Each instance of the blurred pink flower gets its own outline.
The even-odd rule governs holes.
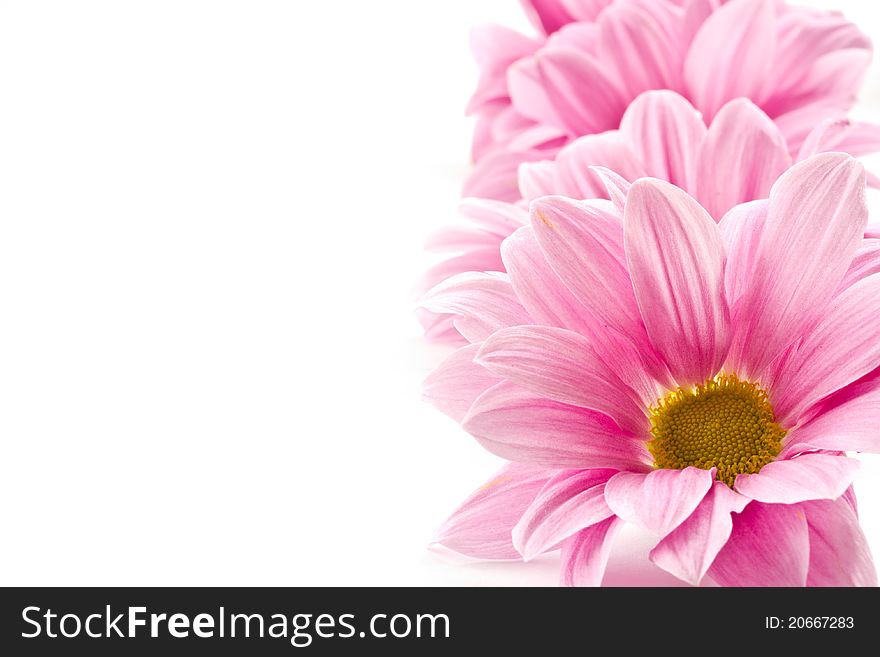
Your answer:
[[[480,81],[467,110],[478,118],[472,151],[476,166],[464,187],[464,195],[510,201],[520,198],[515,174],[519,163],[551,158],[560,147],[581,136],[618,128],[626,106],[644,90],[668,89],[686,96],[709,123],[727,102],[740,97],[748,98],[778,124],[792,155],[797,155],[810,131],[821,121],[846,119],[873,54],[870,39],[839,14],[786,5],[776,0],[688,0],[682,3],[665,0],[623,0],[609,1],[548,0],[524,2],[535,22],[547,36],[528,37],[496,25],[475,29],[471,45],[480,70]],[[862,135],[857,126],[849,135],[857,144]],[[875,131],[866,138],[876,140]]]
[[[734,205],[767,197],[774,181],[795,161],[802,160],[818,152],[842,151],[858,157],[880,149],[880,127],[855,123],[845,119],[820,121],[805,139],[794,157],[778,125],[748,99],[740,98],[724,104],[708,127],[699,113],[683,96],[669,90],[643,92],[632,102],[623,115],[619,129],[578,138],[558,152],[555,159],[522,164],[519,168],[520,195],[527,201],[543,196],[556,194],[578,199],[609,197],[605,184],[614,179],[619,185],[647,176],[669,181],[695,197],[717,221]],[[462,203],[463,224],[446,226],[429,239],[428,249],[448,256],[425,273],[420,290],[425,291],[452,276],[467,271],[505,271],[499,250],[503,240],[529,220],[524,203],[513,205],[499,201],[467,199]],[[431,340],[461,341],[450,316],[420,310],[419,316]]]
[[[512,462],[464,503],[442,527],[436,541],[452,550],[480,559],[527,559],[561,547],[563,584],[599,585],[618,528],[624,520],[657,535],[651,561],[679,578],[697,585],[707,575],[719,585],[876,585],[873,562],[858,521],[851,481],[858,464],[843,451],[880,451],[880,327],[880,272],[860,259],[877,245],[863,238],[867,217],[864,167],[847,155],[833,153],[813,156],[785,172],[773,186],[768,199],[735,206],[717,223],[699,203],[674,185],[647,177],[618,187],[611,201],[547,197],[534,202],[529,223],[505,240],[500,252],[508,273],[462,273],[432,290],[423,301],[427,310],[456,314],[458,330],[472,343],[453,353],[425,382],[424,397],[460,422],[485,448]]]

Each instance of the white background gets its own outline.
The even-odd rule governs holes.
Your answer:
[[[425,349],[412,316],[412,284],[427,261],[420,247],[429,230],[454,218],[460,182],[467,169],[471,125],[461,113],[476,78],[466,42],[470,25],[493,20],[526,29],[515,0],[432,3],[407,0],[311,2],[145,1],[139,2],[0,2],[0,584],[5,585],[286,585],[555,584],[555,556],[530,564],[452,564],[425,549],[436,526],[499,464],[447,419],[419,401],[419,382],[442,353]],[[858,484],[864,529],[880,557],[880,459],[867,457]],[[878,24],[871,2],[813,2],[841,6],[869,32]],[[868,81],[865,103],[880,98],[877,68]],[[646,570],[644,582],[669,581]],[[626,568],[616,555],[611,575]]]

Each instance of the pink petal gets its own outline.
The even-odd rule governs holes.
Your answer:
[[[635,293],[651,342],[666,361],[673,376],[680,384],[701,383],[717,373],[725,359],[730,339],[730,316],[724,293],[724,250],[720,233],[715,223],[700,205],[680,189],[659,180],[643,179],[633,184],[627,200],[625,215],[625,232],[626,250]]]
[[[695,35],[684,64],[685,83],[690,96],[708,121],[728,101],[738,97],[757,98],[764,85],[764,79],[775,52],[775,38],[776,32],[774,3],[763,0],[731,0],[708,17]]]
[[[638,345],[647,342],[627,269],[623,243],[623,231],[620,219],[594,203],[583,203],[560,197],[547,197],[532,202],[532,224],[537,239],[550,265],[573,295],[599,320],[629,337]]]
[[[788,460],[777,460],[766,465],[756,474],[743,474],[736,476],[735,489],[743,495],[760,502],[780,504],[793,504],[807,500],[826,499],[835,499],[841,496],[849,486],[858,468],[858,462],[850,458],[826,454],[805,454]]]
[[[507,70],[507,84],[513,108],[517,113],[534,121],[541,125],[548,125],[563,129],[568,134],[568,129],[563,122],[551,100],[540,69],[537,57],[533,56],[519,60]]]
[[[563,566],[560,581],[561,586],[578,587],[597,586],[601,584],[610,555],[614,537],[622,525],[617,518],[611,517],[581,531],[563,542],[561,558]]]
[[[624,108],[622,93],[608,73],[590,56],[572,49],[560,48],[540,52],[534,58],[535,69],[529,69],[530,64],[519,63],[510,69],[508,80],[513,105],[525,116],[565,129],[572,135],[592,134],[617,127]]]
[[[880,272],[880,239],[874,238],[867,238],[862,241],[836,293],[838,293],[854,284],[859,280]]]
[[[520,227],[527,224],[529,220],[528,211],[514,204],[494,200],[475,198],[464,198],[459,205],[459,212],[471,222],[483,229],[498,235],[503,239]]]
[[[612,477],[608,482],[605,489],[606,502],[617,516],[662,537],[666,536],[693,513],[713,485],[715,471],[689,467],[682,470],[660,469],[646,474],[622,472]]]
[[[644,164],[647,175],[668,181],[689,192],[694,192],[696,188],[696,171],[698,154],[707,129],[699,112],[685,99],[675,92],[663,90],[643,93],[630,104],[622,119],[620,130],[630,148]]]
[[[557,166],[555,161],[539,161],[537,162],[523,162],[518,169],[518,184],[520,193],[523,198],[530,201],[540,197],[549,195],[557,192],[556,175]]]
[[[721,108],[712,123],[702,147],[697,187],[697,197],[713,217],[720,218],[736,204],[768,197],[773,183],[792,164],[784,137],[772,120],[749,100],[742,98],[728,103]]]
[[[612,202],[617,213],[622,217],[625,207],[625,201],[631,187],[631,184],[621,176],[609,169],[599,166],[593,166],[591,169],[604,185],[608,196]]]
[[[560,0],[560,3],[573,18],[578,21],[594,21],[604,8],[613,3],[615,0]]]
[[[525,512],[512,532],[513,544],[527,561],[551,549],[580,530],[597,523],[613,515],[604,500],[604,484],[617,471],[609,469],[567,470],[555,475],[545,486]]]
[[[520,199],[517,176],[518,168],[523,162],[547,159],[547,153],[540,151],[500,151],[483,157],[476,165],[468,176],[462,189],[462,196],[482,198],[514,203]]]
[[[840,105],[849,106],[855,103],[856,97],[871,61],[872,55],[870,50],[862,48],[848,48],[827,53],[818,58],[811,68],[808,75],[798,86],[797,93],[774,98],[768,104],[768,111],[775,115],[785,113],[813,102],[825,103],[834,98]]]
[[[835,99],[823,99],[825,100],[812,102],[806,105],[781,114],[773,115],[774,121],[785,136],[790,152],[797,153],[804,143],[809,134],[823,121],[829,117],[844,118],[849,110],[850,103]]]
[[[469,272],[455,276],[436,286],[425,295],[421,302],[422,307],[433,312],[458,315],[461,319],[455,323],[461,333],[471,342],[480,342],[500,328],[533,323],[531,319],[516,297],[506,274],[493,272],[489,273]]]
[[[599,33],[598,24],[594,22],[586,22],[570,23],[548,37],[546,44],[547,48],[572,48],[594,56],[598,54]]]
[[[647,89],[681,89],[681,54],[670,41],[663,28],[648,11],[635,4],[614,3],[599,16],[600,38],[600,48],[622,82],[626,86],[627,96],[632,97]]]
[[[439,529],[434,541],[461,554],[477,559],[500,560],[521,559],[519,554],[512,544],[511,531],[525,511],[552,475],[551,471],[529,465],[508,464],[466,500]]]
[[[768,102],[771,106],[780,99],[803,98],[804,92],[803,85],[808,82],[815,69],[817,60],[827,53],[849,48],[871,49],[870,39],[859,31],[857,27],[835,12],[817,12],[789,11],[782,14],[777,21],[778,41],[775,58],[767,80]]]
[[[539,246],[531,225],[520,229],[505,240],[501,248],[502,259],[509,274],[511,284],[519,300],[536,323],[564,328],[584,334],[589,334],[593,323],[587,316],[586,309],[561,282],[551,268]]]
[[[513,287],[519,300],[538,324],[565,328],[585,336],[601,359],[601,365],[627,383],[643,406],[651,406],[663,393],[663,385],[670,382],[657,359],[651,354],[644,354],[624,337],[614,331],[610,331],[593,317],[562,283],[550,267],[537,242],[532,227],[524,227],[506,240],[502,246],[502,255]]]
[[[459,422],[463,420],[475,399],[488,389],[500,382],[500,378],[473,362],[480,345],[468,345],[457,350],[450,355],[425,379],[422,389],[423,398],[444,413]]]
[[[755,267],[755,260],[765,224],[769,203],[766,199],[734,206],[718,223],[727,254],[727,265],[725,271],[725,292],[733,315],[737,306],[737,302],[751,284],[752,274]]]
[[[581,137],[561,150],[557,156],[556,183],[557,188],[554,193],[577,199],[602,198],[605,194],[604,184],[589,167],[594,166],[603,166],[612,170],[627,180],[634,180],[645,175],[643,165],[624,142],[620,134],[615,131],[610,131],[605,133]]]
[[[488,103],[501,99],[506,99],[508,95],[505,75],[506,69],[516,61],[531,54],[541,46],[540,42],[504,26],[493,24],[487,24],[472,28],[470,35],[470,46],[475,60],[481,71],[479,84],[468,105],[468,113],[480,111]]]
[[[564,131],[556,127],[545,125],[536,124],[517,130],[513,130],[504,149],[512,151],[530,151],[535,150],[542,154],[545,158],[552,157],[556,150],[567,142],[568,136]]]
[[[513,287],[519,300],[538,324],[565,328],[587,337],[596,352],[600,355],[604,366],[628,384],[644,406],[650,406],[663,394],[662,383],[668,383],[668,379],[657,375],[658,364],[652,356],[643,354],[625,338],[616,332],[609,330],[595,319],[561,282],[556,274],[552,271],[537,242],[532,227],[523,227],[502,244],[502,255]]]
[[[802,426],[796,427],[788,436],[787,444],[779,458],[786,458],[806,449],[827,449],[843,451],[872,452],[880,452],[880,432],[877,427],[877,419],[880,415],[880,378],[873,376],[866,380],[849,386],[824,402],[814,418]]]
[[[845,499],[831,501],[825,500],[802,503],[800,507],[806,516],[809,531],[810,547],[810,563],[807,586],[877,586],[877,576],[869,546],[855,513]]]
[[[878,317],[880,317],[880,273],[859,281],[834,298],[793,354],[774,377],[772,388],[772,400],[776,415],[785,426],[795,424],[803,411],[823,398],[880,366],[880,342],[877,338]]]
[[[557,402],[533,394],[508,382],[502,382],[482,394],[473,404],[463,421],[463,428],[476,438],[481,445],[492,453],[509,460],[559,468],[584,468],[607,467],[637,471],[647,470],[651,459],[643,442],[621,430],[612,419],[601,413]]]
[[[475,271],[503,271],[503,263],[500,256],[499,248],[502,238],[498,238],[497,244],[492,246],[470,249],[458,255],[446,258],[429,268],[424,274],[417,287],[420,293],[424,293],[454,276]]]
[[[768,364],[788,347],[814,319],[815,315],[828,301],[840,282],[860,243],[867,219],[864,169],[858,162],[846,155],[835,153],[817,155],[790,168],[773,186],[764,232],[754,260],[755,266],[750,287],[742,296],[734,320],[735,333],[731,354],[733,370],[749,376],[760,376]]]
[[[414,313],[417,320],[424,329],[424,337],[429,341],[439,343],[444,343],[461,346],[467,342],[454,326],[454,316],[432,313],[421,308],[416,308]]]
[[[873,153],[880,151],[880,126],[872,124],[855,122],[844,118],[829,118],[818,125],[807,137],[802,145],[798,154],[799,161],[817,153],[835,151],[845,152],[856,157]]]
[[[623,429],[635,432],[643,431],[647,424],[644,408],[638,403],[635,393],[604,365],[587,339],[577,333],[553,327],[522,326],[497,331],[487,339],[478,353],[476,361],[494,373],[538,395],[563,403],[599,411],[613,417]]]
[[[807,581],[810,553],[809,533],[804,513],[796,506],[754,503],[750,503],[743,512],[733,517],[733,528],[730,538],[718,555],[709,571],[709,575],[721,586],[755,586],[759,587],[804,586]]]
[[[687,0],[684,4],[685,11],[684,22],[684,30],[683,35],[686,42],[690,43],[695,35],[706,19],[720,7],[726,0]]]
[[[748,498],[738,495],[722,482],[715,481],[712,488],[691,516],[659,542],[650,554],[651,560],[660,567],[681,579],[697,586],[730,536],[733,524],[731,513],[741,513],[749,502]]]
[[[551,34],[564,25],[574,20],[572,16],[566,9],[563,3],[558,0],[521,0],[521,4],[525,10],[527,15],[535,27],[547,34]]]

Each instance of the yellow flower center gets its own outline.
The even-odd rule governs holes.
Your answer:
[[[652,440],[647,443],[657,469],[681,469],[692,466],[704,469],[717,468],[717,479],[732,487],[738,474],[756,473],[778,455],[786,431],[775,422],[775,415],[765,390],[755,384],[732,375],[719,375],[696,387],[676,389],[651,408]]]

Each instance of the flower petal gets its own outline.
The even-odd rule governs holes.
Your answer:
[[[629,97],[633,97],[645,89],[681,89],[681,53],[676,51],[677,43],[671,43],[661,24],[647,11],[635,3],[614,3],[600,15],[598,20],[600,32],[600,47],[610,64],[616,71],[616,75],[625,86]]]
[[[777,460],[766,465],[756,474],[739,474],[735,482],[735,489],[743,495],[760,502],[778,504],[793,504],[809,500],[824,499],[835,499],[841,496],[849,486],[858,468],[858,461],[846,457],[827,454],[805,454],[788,460]]]
[[[781,100],[797,99],[803,102],[805,91],[816,72],[817,60],[828,53],[851,48],[871,49],[871,40],[838,12],[820,12],[788,11],[781,14],[777,20],[778,36],[776,55],[768,75],[766,90],[770,93],[766,103],[771,107]]]
[[[647,419],[635,393],[604,365],[588,340],[577,333],[553,327],[521,326],[497,331],[487,339],[478,353],[476,361],[494,373],[538,395],[563,403],[599,411],[610,416],[624,429],[635,432],[645,431]]]
[[[738,495],[723,482],[715,481],[710,491],[696,509],[689,517],[657,544],[650,554],[650,558],[655,564],[679,578],[694,585],[698,585],[727,541],[730,536],[733,524],[731,513],[741,513],[749,502],[748,498]]]
[[[545,486],[525,512],[512,532],[513,544],[527,561],[551,549],[583,528],[593,525],[613,515],[604,500],[604,483],[617,472],[611,469],[593,469],[589,470],[567,470],[555,475]]]
[[[796,340],[829,300],[845,273],[860,243],[867,220],[864,169],[856,160],[839,152],[817,155],[790,168],[773,186],[764,230],[756,256],[751,285],[741,298],[734,320],[735,334],[730,358],[735,371],[750,376],[761,377],[766,366]]]
[[[768,110],[775,115],[782,114],[803,106],[808,106],[814,102],[827,103],[829,99],[836,99],[838,103],[847,106],[853,105],[871,61],[872,55],[871,50],[864,48],[846,48],[827,53],[818,58],[809,70],[809,74],[800,81],[796,93],[777,95],[768,101]]]
[[[807,586],[877,586],[877,576],[869,546],[853,509],[845,499],[806,502],[800,505],[806,517],[809,530],[810,548],[810,563]]]
[[[605,194],[605,188],[600,178],[591,170],[591,166],[603,166],[615,172],[627,180],[634,180],[646,175],[642,164],[625,143],[621,135],[616,130],[603,133],[581,137],[562,149],[557,156],[556,182],[557,188],[554,193],[577,199],[602,198]]]
[[[530,201],[543,196],[558,193],[556,181],[556,172],[557,166],[555,161],[539,161],[535,162],[523,162],[518,169],[518,187],[523,198]]]
[[[501,379],[473,361],[480,345],[467,345],[450,354],[435,370],[430,373],[423,383],[422,392],[423,399],[433,405],[445,414],[459,422],[463,420],[474,401],[484,392],[501,381]]]
[[[755,586],[759,587],[802,586],[806,585],[810,556],[809,532],[805,515],[797,506],[753,503],[733,518],[733,528],[730,538],[717,556],[708,574],[721,586]]]
[[[660,469],[646,474],[622,472],[611,478],[606,485],[605,492],[607,505],[622,519],[640,526],[655,534],[664,537],[677,527],[693,513],[712,486],[715,474],[714,469],[706,470],[690,467],[683,470]]]
[[[512,102],[524,116],[565,129],[573,136],[596,133],[616,128],[625,107],[622,93],[612,78],[597,61],[588,55],[570,48],[558,48],[539,52],[533,59],[535,68],[531,70],[522,61],[511,68],[508,78]],[[524,77],[532,79],[534,83],[522,83]]]
[[[462,189],[462,196],[497,200],[512,203],[520,199],[518,183],[518,168],[524,162],[545,160],[548,156],[548,152],[539,150],[516,151],[500,150],[484,156],[475,166],[466,179]]]
[[[501,247],[502,259],[517,297],[537,324],[562,327],[577,332],[589,334],[591,322],[584,307],[562,283],[550,267],[540,248],[531,226],[525,226],[514,233],[504,241]]]
[[[725,104],[713,120],[702,146],[697,184],[697,197],[703,206],[717,219],[737,204],[767,197],[774,182],[792,163],[784,137],[773,121],[748,99],[740,98]]]
[[[724,250],[718,226],[699,204],[680,189],[659,180],[643,179],[632,185],[625,209],[625,244],[634,290],[651,342],[667,363],[672,374],[680,384],[701,383],[717,373],[725,359],[730,339],[730,316],[724,293]]]
[[[870,376],[864,380],[851,385],[823,402],[815,417],[804,425],[795,428],[787,437],[787,443],[780,457],[786,458],[790,455],[809,449],[826,449],[844,451],[871,452],[880,453],[880,433],[877,426],[877,419],[880,415],[880,376]]]
[[[798,160],[805,159],[817,153],[835,151],[845,152],[856,157],[873,153],[880,151],[880,126],[873,124],[856,122],[846,118],[829,118],[817,125],[815,129],[809,133],[798,153]]]
[[[823,121],[829,117],[844,118],[849,111],[850,103],[835,99],[828,99],[812,103],[781,114],[772,114],[774,121],[785,136],[790,152],[797,153],[804,143],[809,134]]]
[[[851,286],[859,280],[880,272],[880,239],[866,237],[862,242],[855,255],[837,291],[838,295],[843,290]]]
[[[677,93],[666,90],[644,92],[630,104],[621,121],[620,131],[630,148],[644,164],[647,175],[668,181],[692,194],[696,189],[696,174],[698,154],[707,130],[699,112],[685,99]]]
[[[575,19],[567,10],[564,4],[558,0],[521,0],[521,4],[526,11],[528,17],[535,27],[547,34],[551,34],[566,24],[571,22]]]
[[[775,52],[776,32],[774,3],[763,0],[732,0],[710,15],[697,32],[686,57],[684,67],[685,83],[690,96],[708,121],[728,101],[738,97],[757,98],[764,85],[764,80]]]
[[[508,95],[504,72],[514,62],[535,52],[541,45],[539,41],[528,37],[512,29],[496,24],[484,24],[471,29],[469,41],[472,53],[480,71],[480,79],[476,90],[468,104],[467,111],[470,114],[486,109],[488,105],[495,101],[507,99]]]
[[[726,0],[687,0],[683,3],[685,12],[684,19],[684,29],[683,36],[689,44],[706,19],[714,13]]]
[[[764,229],[769,203],[766,199],[737,205],[722,217],[719,226],[727,255],[727,264],[725,270],[725,291],[731,310],[731,314],[735,315],[738,300],[749,287],[761,238]]]
[[[552,475],[552,471],[528,465],[518,464],[508,464],[493,476],[489,481],[468,497],[440,528],[433,541],[461,554],[477,559],[498,560],[520,560],[520,555],[512,544],[511,531],[523,514]]]
[[[560,3],[573,18],[578,21],[594,21],[604,8],[611,4],[615,0],[559,0]]]
[[[456,322],[456,326],[470,342],[480,342],[500,328],[532,323],[531,319],[518,300],[506,274],[494,272],[490,273],[468,272],[453,277],[433,288],[422,299],[421,306],[432,312],[458,315],[462,320]]]
[[[514,204],[483,198],[464,198],[459,205],[459,212],[472,223],[485,230],[498,235],[503,239],[519,227],[528,224],[529,216],[528,211]]]
[[[631,187],[629,182],[612,170],[599,166],[592,166],[591,169],[604,185],[608,196],[612,202],[617,213],[622,217],[625,207],[625,201]]]
[[[857,282],[832,300],[816,325],[810,331],[774,377],[771,400],[777,417],[784,425],[793,425],[802,412],[821,399],[868,373],[880,365],[880,342],[877,338],[877,321],[880,316],[880,274],[875,274]]]
[[[560,197],[547,197],[532,202],[532,224],[537,239],[550,265],[573,295],[599,320],[629,337],[636,344],[643,344],[647,342],[626,264],[623,241],[623,229],[619,219],[596,203],[586,203]]]
[[[561,586],[577,587],[600,586],[602,581],[611,551],[613,540],[622,523],[616,517],[611,517],[581,531],[563,542],[561,558],[563,566],[560,581]]]
[[[553,401],[533,394],[508,382],[502,382],[486,391],[474,402],[462,423],[464,429],[476,438],[483,447],[494,454],[509,460],[559,468],[584,468],[609,467],[638,471],[649,470],[650,457],[643,442],[621,430],[612,419],[601,413]]]
[[[562,283],[547,261],[537,242],[532,227],[524,227],[508,238],[502,246],[502,255],[517,297],[537,324],[560,327],[579,333],[587,338],[604,366],[628,384],[644,406],[651,406],[663,393],[662,385],[669,382],[663,371],[655,356],[651,354],[643,354],[623,336],[601,324]]]

